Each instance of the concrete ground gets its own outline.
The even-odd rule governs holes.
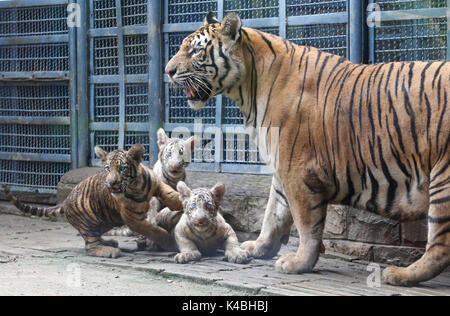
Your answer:
[[[246,265],[233,264],[223,261],[223,256],[219,255],[213,258],[204,258],[200,262],[184,265],[175,264],[173,260],[174,253],[142,252],[131,252],[135,246],[132,238],[118,238],[125,251],[122,257],[117,259],[106,259],[90,257],[85,254],[82,240],[68,223],[61,221],[56,222],[19,216],[0,212],[0,295],[188,295],[376,295],[450,295],[450,273],[446,272],[437,278],[418,287],[402,288],[380,285],[377,281],[379,267],[345,256],[333,254],[326,254],[321,257],[314,273],[301,275],[286,275],[275,272],[274,265],[275,260],[254,260]],[[295,251],[298,240],[292,239],[290,244],[282,249],[281,254]]]

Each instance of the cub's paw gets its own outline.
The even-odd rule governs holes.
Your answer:
[[[201,256],[201,253],[198,251],[194,251],[196,252],[186,252],[178,253],[174,258],[176,263],[182,264],[187,263],[192,261],[196,261],[200,260]]]
[[[247,263],[251,260],[247,251],[239,248],[235,248],[231,250],[226,252],[225,253],[225,259],[229,262],[241,264],[243,264]]]
[[[116,258],[120,257],[121,253],[120,249],[112,247],[104,246],[98,246],[87,250],[88,254],[88,255],[97,257],[110,258]]]
[[[257,241],[247,241],[241,244],[241,248],[247,251],[249,255],[254,258],[270,259],[277,255],[281,247],[281,242],[255,240]]]
[[[407,268],[403,268],[392,266],[390,266],[385,269],[382,274],[382,279],[384,283],[396,286],[409,286],[415,284],[411,282],[410,281],[409,275],[409,271]]]

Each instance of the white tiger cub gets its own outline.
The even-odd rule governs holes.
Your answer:
[[[222,184],[216,184],[212,189],[202,188],[190,190],[184,182],[179,182],[177,186],[177,190],[180,194],[180,199],[183,205],[184,211],[173,212],[166,208],[159,213],[156,218],[156,224],[170,232],[174,239],[177,249],[165,249],[168,250],[178,250],[179,252],[175,257],[176,263],[185,263],[193,261],[198,261],[204,255],[212,255],[216,254],[218,249],[225,249],[225,257],[227,261],[237,263],[247,263],[249,260],[249,255],[247,251],[241,249],[236,234],[232,228],[224,219],[219,211],[225,192],[225,186]]]
[[[157,139],[159,150],[158,161],[153,165],[153,170],[162,181],[170,186],[175,190],[178,182],[182,181],[186,182],[186,169],[190,161],[190,154],[198,143],[197,138],[191,137],[186,140],[184,140],[177,138],[169,138],[164,129],[160,128],[157,132]],[[160,212],[165,206],[157,197],[151,198],[149,210],[147,217],[147,221],[153,222],[158,212]],[[127,227],[123,226],[112,230],[106,233],[107,236],[124,236],[129,237],[138,235]],[[138,244],[139,249],[145,248],[145,238],[139,235]],[[152,242],[147,242],[147,246],[151,248]]]

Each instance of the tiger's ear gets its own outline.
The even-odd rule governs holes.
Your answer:
[[[165,145],[167,144],[169,138],[165,132],[164,129],[160,128],[157,132],[157,140],[159,149],[160,149]]]
[[[225,193],[226,189],[224,184],[220,183],[217,183],[211,190],[211,192],[216,203],[220,205],[222,203]]]
[[[101,159],[102,163],[104,164],[106,162],[108,153],[101,148],[102,147],[96,146],[95,146],[94,150],[97,158]]]
[[[185,182],[181,181],[177,183],[177,191],[178,191],[180,195],[179,196],[180,201],[183,202],[190,198],[192,192],[191,191],[188,187]]]
[[[143,156],[145,153],[145,147],[140,144],[134,144],[128,151],[128,155],[134,160],[139,163],[141,163],[143,160]]]
[[[206,26],[210,24],[220,23],[215,16],[213,12],[210,11],[206,16],[204,21],[204,25]]]
[[[230,12],[226,14],[227,15],[223,18],[222,25],[222,35],[228,38],[233,41],[237,41],[239,39],[240,35],[240,31],[242,26],[242,22],[239,16],[236,12]]]

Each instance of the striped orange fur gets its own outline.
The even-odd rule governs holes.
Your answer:
[[[262,231],[257,240],[244,243],[243,247],[256,257],[273,257],[287,240],[292,223],[297,226],[301,239],[297,253],[283,256],[276,263],[277,270],[286,273],[310,272],[318,260],[328,203],[345,204],[398,220],[428,219],[429,228],[427,249],[423,257],[407,268],[389,267],[383,273],[384,282],[397,285],[410,285],[433,278],[450,265],[450,89],[450,62],[399,62],[370,65],[354,64],[343,58],[311,47],[299,46],[282,38],[253,29],[243,27],[238,14],[228,13],[220,24],[210,13],[206,18],[205,25],[185,39],[178,53],[167,63],[166,72],[175,84],[183,85],[191,107],[200,110],[209,99],[218,94],[224,94],[236,102],[244,116],[244,121],[250,136],[258,144],[261,155],[273,168],[274,177]]]

